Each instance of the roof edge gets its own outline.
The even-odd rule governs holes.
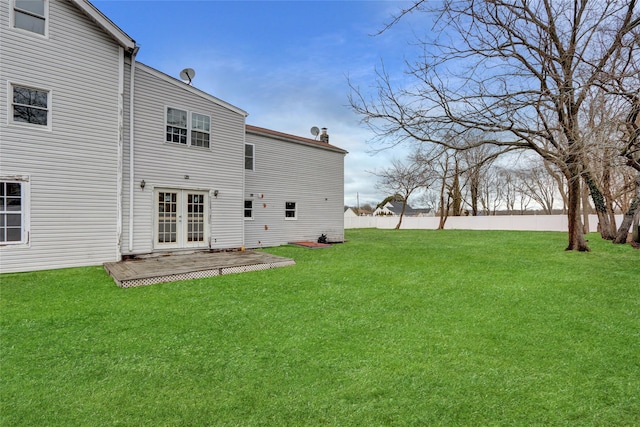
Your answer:
[[[316,148],[324,149],[344,154],[348,154],[348,151],[333,145],[312,139],[298,136],[260,127],[246,124],[245,128],[247,133],[261,136],[274,137],[281,140],[289,142],[312,146]]]
[[[92,4],[87,0],[69,0],[91,19],[100,26],[122,46],[130,51],[134,51],[137,47],[135,40],[133,39],[121,29]]]
[[[247,118],[248,113],[244,110],[218,98],[200,89],[196,88],[181,81],[167,74],[141,62],[137,61],[136,66],[164,81],[175,85],[180,88],[188,91],[194,94],[217,104],[241,115]]]

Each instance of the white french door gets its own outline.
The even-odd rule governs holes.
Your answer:
[[[156,196],[155,246],[159,248],[199,248],[208,246],[208,193],[202,191],[167,189],[156,189]]]

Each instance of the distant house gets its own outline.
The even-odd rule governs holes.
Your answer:
[[[323,233],[332,241],[343,241],[343,172],[345,151],[328,143],[328,134],[323,133],[322,142],[246,125],[246,111],[136,61],[137,43],[86,0],[53,1],[35,0],[27,2],[9,1],[0,3],[0,256],[0,273],[90,265],[119,260],[124,256],[186,250],[218,250],[279,245],[294,240],[314,240]]]
[[[404,202],[402,201],[391,201],[378,208],[373,212],[373,216],[400,216]],[[422,209],[415,209],[407,204],[405,209],[404,216],[430,216],[432,210],[428,208]]]
[[[353,208],[347,207],[346,206],[344,213],[344,217],[347,218],[354,217],[358,217],[358,215]]]
[[[386,203],[381,207],[376,208],[374,211],[373,216],[399,216],[402,210],[404,203],[403,201],[391,201]],[[414,210],[411,206],[407,204],[405,210],[404,215],[409,216],[413,216]]]
[[[344,214],[345,218],[349,217],[368,216],[372,216],[372,212],[370,209],[364,208],[357,208],[345,207],[345,211]]]

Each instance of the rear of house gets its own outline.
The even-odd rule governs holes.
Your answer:
[[[238,248],[243,245],[243,222],[242,218],[244,178],[244,132],[246,112],[141,63],[135,63],[133,81],[131,77],[131,63],[126,64],[127,97],[133,84],[133,115],[127,105],[125,109],[125,129],[123,189],[123,226],[122,255],[131,255],[165,251]]]
[[[0,7],[0,272],[24,271],[97,264],[119,258],[119,222],[120,184],[117,172],[120,166],[122,143],[121,137],[123,98],[123,60],[135,47],[135,42],[110,23],[91,5],[83,1],[56,1],[36,0],[31,2],[1,1]]]
[[[344,192],[344,157],[347,152],[328,143],[328,135],[323,135],[324,142],[295,136],[253,126],[247,126],[246,133],[247,153],[245,173],[245,245],[250,248],[279,245],[294,241],[310,240],[315,241],[323,233],[330,242],[342,242],[344,238],[344,218],[343,214]]]
[[[0,273],[91,265],[120,260],[124,256],[186,250],[217,250],[273,246],[297,240],[314,240],[325,233],[330,241],[343,241],[343,172],[345,151],[328,143],[245,125],[247,112],[134,60],[138,48],[134,41],[85,0],[37,1],[0,3],[0,206]]]

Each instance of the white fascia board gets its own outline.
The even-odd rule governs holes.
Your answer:
[[[336,146],[325,143],[321,143],[317,141],[306,138],[288,134],[272,130],[251,125],[245,125],[245,133],[272,139],[278,140],[290,143],[298,144],[329,151],[340,153],[345,155],[349,152]]]
[[[174,85],[182,89],[190,92],[200,97],[236,113],[245,117],[249,116],[247,112],[235,106],[194,87],[153,68],[140,62],[136,62],[136,68],[140,69],[152,75],[157,78]]]
[[[119,43],[123,47],[129,51],[134,51],[137,47],[135,41],[122,30],[87,0],[70,0],[76,6],[92,20],[101,27]]]

